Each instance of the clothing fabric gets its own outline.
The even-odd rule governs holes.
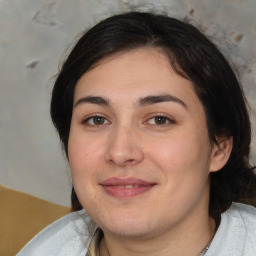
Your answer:
[[[45,229],[41,232],[24,247],[17,256],[50,256],[81,256],[90,255],[88,252],[88,247],[93,248],[90,256],[94,256],[96,242],[91,243],[93,237],[97,228],[97,226],[86,213],[84,209],[70,214],[62,218]],[[218,229],[205,256],[256,256],[256,208],[246,205],[237,203],[233,203],[229,209],[221,215],[221,221]]]
[[[99,246],[100,248],[100,242],[103,236],[103,234],[101,230],[99,229],[98,228],[93,236],[91,241],[89,245],[88,251],[86,255],[87,256],[100,256],[100,251]]]

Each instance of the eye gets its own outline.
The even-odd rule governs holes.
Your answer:
[[[160,125],[158,126],[164,125],[171,124],[175,122],[169,118],[165,116],[157,115],[159,116],[150,117],[152,118],[148,119],[148,123],[152,125]]]
[[[110,123],[105,117],[99,116],[92,116],[88,118],[87,118],[83,121],[83,125],[84,124],[92,126],[97,126],[104,125]]]

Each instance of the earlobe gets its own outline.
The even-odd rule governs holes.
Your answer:
[[[233,138],[232,136],[228,138],[222,138],[218,139],[218,145],[216,144],[213,145],[212,151],[211,162],[209,171],[212,172],[216,172],[223,168],[227,162],[230,156],[233,146]]]

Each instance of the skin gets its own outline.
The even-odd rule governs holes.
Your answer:
[[[103,60],[96,66],[81,77],[76,86],[68,149],[68,153],[74,187],[80,201],[83,207],[104,232],[104,237],[101,243],[101,255],[159,255],[197,255],[204,248],[214,235],[215,229],[215,222],[208,216],[209,192],[209,173],[216,171],[223,167],[228,159],[232,145],[231,140],[222,140],[219,146],[212,144],[209,140],[204,109],[194,90],[192,83],[176,74],[171,67],[165,54],[159,49],[143,48],[124,53],[120,53]],[[124,178],[133,177],[155,184],[150,190],[135,196],[120,198],[109,195],[100,184],[105,180],[112,177]],[[171,95],[171,97],[160,97],[160,102],[146,101],[151,96],[158,96]],[[91,96],[100,98],[92,100]],[[92,118],[96,116],[101,118]]]

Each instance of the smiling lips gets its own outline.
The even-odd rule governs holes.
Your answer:
[[[133,178],[128,178],[122,179],[114,177],[115,178],[110,178],[106,180],[101,183],[100,184],[106,193],[113,197],[124,198],[131,197],[139,195],[148,191],[156,185],[156,183],[152,183],[144,181],[139,179]]]

